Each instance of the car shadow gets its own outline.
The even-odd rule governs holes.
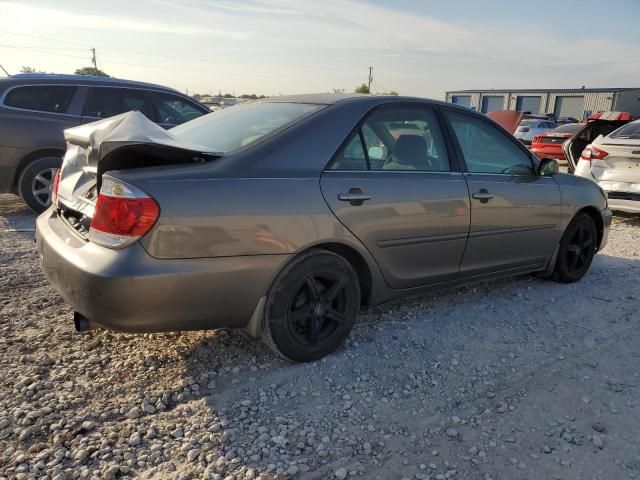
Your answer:
[[[15,232],[26,238],[33,238],[35,233],[35,220],[37,216],[34,212],[27,207],[20,197],[13,195],[5,194],[7,195],[0,195],[0,231],[5,233],[10,232]]]
[[[587,277],[577,284],[561,284],[531,276],[522,276],[425,294],[387,303],[363,312],[345,345],[324,359],[314,363],[296,364],[277,357],[259,340],[249,340],[240,331],[218,330],[193,346],[187,361],[185,377],[199,387],[183,390],[194,398],[203,400],[218,436],[210,453],[212,463],[220,462],[220,473],[240,475],[252,468],[264,469],[283,457],[300,469],[296,478],[319,479],[346,465],[344,459],[362,454],[362,445],[332,445],[332,422],[322,421],[323,414],[345,417],[345,426],[355,432],[368,427],[364,419],[351,419],[348,412],[355,381],[357,389],[368,389],[368,375],[386,379],[379,387],[386,385],[372,401],[365,396],[359,399],[367,401],[369,419],[391,412],[395,422],[410,425],[412,420],[400,414],[409,408],[406,396],[386,394],[405,382],[408,373],[433,369],[442,361],[442,352],[465,352],[466,356],[483,349],[497,355],[505,348],[506,336],[522,336],[528,343],[549,342],[548,332],[553,331],[558,344],[577,343],[591,336],[606,338],[623,333],[634,327],[628,320],[635,300],[624,294],[619,284],[640,265],[640,260],[598,254]],[[450,402],[451,392],[465,388],[464,382],[450,366],[443,377],[425,376],[440,383],[428,383],[433,402],[428,407],[431,418],[446,418],[445,413],[464,404]],[[476,392],[472,401],[485,408],[487,393],[515,388],[507,379],[502,386],[483,387],[487,392]],[[580,314],[571,298],[610,312],[613,316]],[[366,441],[372,445],[385,440],[376,427],[366,433]],[[284,462],[269,473],[283,475],[289,465]],[[520,308],[520,316],[511,312],[510,308]],[[543,355],[533,347],[530,355]],[[394,359],[395,352],[403,357]]]

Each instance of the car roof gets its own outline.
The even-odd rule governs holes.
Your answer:
[[[406,96],[388,95],[379,95],[348,93],[339,94],[329,93],[318,93],[314,94],[308,94],[292,95],[268,97],[257,101],[265,102],[302,103],[307,103],[329,105],[346,102],[378,103],[399,102],[426,102],[470,110],[451,103],[426,98]]]
[[[92,84],[107,86],[133,86],[143,88],[162,90],[180,94],[180,92],[172,88],[156,84],[131,80],[108,77],[85,75],[51,74],[18,74],[0,79],[0,88],[3,86],[27,84],[31,85],[38,84],[54,84],[58,83],[65,84],[83,85]]]

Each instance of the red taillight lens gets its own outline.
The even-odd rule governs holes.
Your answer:
[[[592,146],[587,146],[583,151],[580,158],[587,161],[591,162],[593,160],[601,160],[607,156],[608,152],[605,151]]]
[[[96,204],[94,213],[90,225],[89,239],[94,242],[107,247],[116,248],[121,248],[132,244],[149,231],[158,219],[160,212],[159,206],[155,200],[143,192],[132,186],[117,180],[103,177],[103,183]]]
[[[58,191],[60,179],[60,175],[61,169],[57,169],[54,175],[52,184],[51,199],[51,203],[55,206],[57,206],[57,201]]]

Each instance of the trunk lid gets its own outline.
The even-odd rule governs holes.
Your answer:
[[[64,132],[67,148],[60,171],[60,179],[58,189],[58,206],[62,217],[78,232],[84,236],[88,233],[89,224],[94,212],[95,204],[100,186],[100,177],[105,171],[173,164],[202,162],[205,157],[215,152],[207,152],[206,147],[185,142],[174,136],[170,130],[166,130],[151,121],[140,112],[133,111],[95,122],[68,129]]]
[[[487,113],[487,116],[503,127],[506,130],[513,134],[515,133],[518,126],[524,116],[524,113],[508,110],[501,110]]]

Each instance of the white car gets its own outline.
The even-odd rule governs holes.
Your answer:
[[[575,174],[595,181],[608,195],[610,209],[633,213],[640,213],[640,120],[635,120],[619,128],[606,136],[600,136],[584,149],[576,166]]]
[[[536,135],[548,132],[556,128],[556,124],[550,120],[531,118],[524,118],[519,124],[514,135],[514,136],[527,145],[531,144],[532,139]]]

